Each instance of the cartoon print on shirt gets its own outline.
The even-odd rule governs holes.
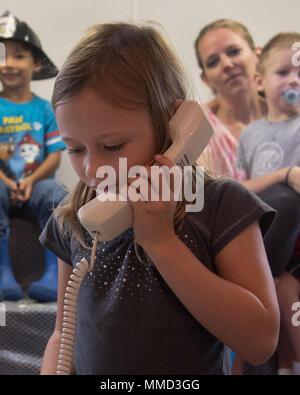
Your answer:
[[[284,154],[283,150],[280,145],[274,142],[268,142],[262,144],[258,146],[255,152],[253,160],[253,178],[258,177],[271,172],[275,171],[279,169],[283,161]]]
[[[23,179],[27,177],[33,173],[40,165],[40,161],[35,160],[36,157],[39,156],[41,149],[41,144],[36,141],[30,134],[26,134],[18,144],[17,144],[19,148],[19,154],[24,160],[25,161],[24,170],[21,175],[21,179]]]

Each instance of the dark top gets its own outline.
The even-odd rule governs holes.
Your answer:
[[[132,227],[111,242],[99,242],[93,272],[88,273],[82,284],[78,299],[77,327],[74,356],[76,374],[122,375],[146,374],[210,374],[215,375],[230,374],[230,350],[194,319],[167,285],[151,262],[143,264],[138,260],[134,250],[134,234]],[[216,272],[214,258],[225,246],[254,221],[259,221],[263,236],[274,219],[275,211],[237,182],[230,180],[217,180],[205,187],[203,211],[195,213],[187,213],[180,226],[175,227],[176,234],[182,241],[209,270]],[[84,257],[90,262],[91,251],[80,246],[74,235],[63,238],[52,216],[40,237],[41,243],[64,261],[73,266]],[[92,246],[92,239],[84,229],[84,239],[87,245]],[[145,258],[141,248],[138,253]]]

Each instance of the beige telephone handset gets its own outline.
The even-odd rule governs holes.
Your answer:
[[[163,154],[175,163],[182,166],[193,165],[208,143],[212,133],[212,128],[205,115],[200,105],[194,101],[183,101],[170,121],[169,125],[172,142],[171,147]],[[132,226],[132,215],[130,205],[119,194],[113,199],[101,201],[96,197],[78,210],[78,217],[80,221],[93,238],[96,232],[101,241],[110,241]]]
[[[87,272],[93,270],[94,259],[98,240],[105,241],[110,241],[132,226],[132,215],[131,208],[128,202],[118,195],[115,201],[111,200],[101,201],[96,197],[78,210],[78,218],[87,231],[94,239],[94,243],[91,258],[90,266],[85,259],[77,263],[76,267],[73,271],[65,293],[63,327],[57,369],[57,374],[70,374],[72,367],[74,342],[75,338],[77,306],[77,299],[80,286]],[[178,165],[183,166],[193,165],[206,147],[213,133],[212,127],[207,119],[203,110],[200,104],[194,101],[183,101],[170,121],[169,125],[172,144],[164,154],[168,158]]]

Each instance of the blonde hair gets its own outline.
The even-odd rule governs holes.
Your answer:
[[[131,109],[146,108],[150,113],[156,135],[157,146],[159,153],[163,153],[170,145],[170,141],[168,123],[175,111],[174,106],[178,99],[185,100],[187,95],[184,74],[180,63],[169,46],[158,31],[151,26],[139,26],[123,23],[107,23],[93,26],[75,47],[69,55],[57,77],[54,87],[52,102],[54,109],[66,102],[80,91],[87,83],[91,84],[99,95],[112,103]],[[83,245],[81,226],[77,217],[77,210],[97,195],[97,194],[80,180],[75,188],[54,212],[62,229],[64,228],[64,223],[68,222],[72,231]],[[184,216],[185,202],[178,202],[174,220],[177,224]]]
[[[262,74],[264,74],[265,70],[265,62],[269,56],[271,51],[275,49],[287,48],[291,48],[295,42],[300,42],[300,33],[294,32],[283,32],[285,33],[280,33],[276,35],[271,39],[270,39],[264,47],[260,56],[260,59],[258,67],[258,71]]]
[[[255,44],[253,39],[248,29],[242,24],[236,21],[228,19],[219,19],[207,25],[201,30],[196,39],[194,45],[197,59],[199,67],[204,71],[204,67],[199,50],[199,45],[200,43],[208,32],[223,28],[229,29],[236,33],[245,40],[248,44],[251,50],[255,51]]]

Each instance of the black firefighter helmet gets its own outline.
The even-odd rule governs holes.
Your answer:
[[[45,79],[54,78],[58,74],[58,70],[53,63],[44,52],[40,41],[38,37],[34,31],[24,22],[17,19],[10,11],[6,11],[0,18],[0,41],[11,40],[17,41],[22,43],[30,47],[37,56],[42,62],[42,66],[41,70],[33,74],[32,80],[41,80]]]

